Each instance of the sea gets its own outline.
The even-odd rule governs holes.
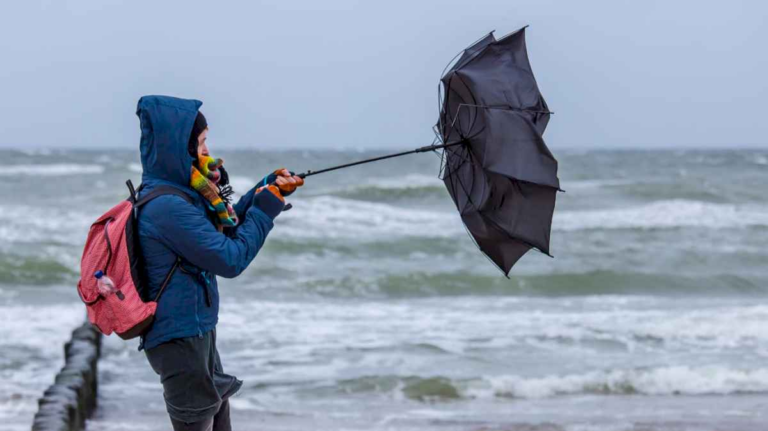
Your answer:
[[[558,194],[551,236],[552,258],[531,250],[506,277],[480,253],[467,233],[439,177],[440,157],[426,153],[315,176],[289,199],[294,208],[279,215],[263,249],[241,277],[219,280],[222,300],[217,342],[225,370],[245,381],[242,391],[230,400],[235,430],[706,431],[768,430],[768,150],[604,150],[555,149],[563,193]],[[63,345],[86,312],[76,293],[82,247],[91,221],[127,196],[126,180],[141,181],[139,151],[73,150],[1,151],[0,182],[0,431],[29,430],[38,399],[63,364]],[[106,336],[99,366],[99,407],[87,430],[171,430],[160,383],[135,340],[126,341]],[[301,173],[386,153],[382,150],[216,151],[224,159],[236,191],[242,194],[267,173],[283,166]]]

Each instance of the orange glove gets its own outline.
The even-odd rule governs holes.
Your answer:
[[[282,194],[280,189],[277,186],[273,185],[269,185],[258,188],[255,193],[260,193],[265,190],[271,193],[281,200],[285,204],[285,200]]]
[[[304,184],[304,180],[303,179],[284,168],[281,168],[276,170],[272,173],[265,177],[262,181],[264,185],[275,183],[280,190],[283,196],[288,196],[293,193],[296,189]]]

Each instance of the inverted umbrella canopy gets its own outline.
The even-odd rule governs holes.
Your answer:
[[[390,154],[299,174],[301,178],[401,156],[443,150],[441,176],[471,236],[481,250],[508,276],[510,269],[531,247],[549,255],[550,232],[556,193],[560,190],[557,175],[557,162],[546,146],[542,137],[551,113],[538,88],[528,60],[524,28],[499,40],[490,33],[465,49],[441,79],[444,96],[440,101],[439,121],[435,127],[438,143],[408,151]]]
[[[437,129],[444,147],[442,178],[470,234],[480,249],[507,275],[514,264],[532,247],[549,255],[550,234],[556,194],[560,188],[557,173],[557,162],[541,138],[551,114],[538,88],[528,59],[523,28],[497,41],[491,33],[465,50],[459,59],[441,79],[444,94]]]

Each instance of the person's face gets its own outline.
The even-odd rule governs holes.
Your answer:
[[[201,156],[209,156],[209,153],[206,140],[207,140],[208,128],[206,128],[198,137],[198,146],[197,150],[198,158]]]

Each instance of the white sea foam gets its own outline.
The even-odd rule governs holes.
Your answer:
[[[429,187],[443,187],[443,183],[440,179],[433,175],[415,174],[408,174],[399,177],[381,178],[370,178],[360,183],[357,187],[374,187],[382,189],[389,189],[393,190]]]
[[[719,366],[692,367],[686,366],[673,366],[648,369],[638,369],[599,371],[577,374],[534,378],[517,376],[497,376],[484,378],[484,384],[470,385],[465,391],[467,396],[476,397],[496,396],[522,398],[544,398],[553,396],[586,393],[611,394],[627,394],[636,393],[650,395],[700,395],[768,392],[768,369],[743,370]]]
[[[553,229],[564,231],[616,229],[664,229],[684,227],[722,228],[741,228],[755,226],[768,226],[768,208],[761,206],[754,206],[711,203],[687,200],[664,200],[645,205],[625,208],[578,211],[556,211],[553,222]]]
[[[0,176],[16,176],[20,175],[43,176],[56,176],[75,175],[100,174],[104,172],[105,168],[99,165],[91,165],[85,164],[83,165],[62,163],[64,164],[23,164],[7,166],[0,170]]]
[[[244,194],[252,188],[255,184],[255,180],[251,178],[243,176],[230,176],[229,178],[230,184],[233,190],[240,195]]]
[[[754,163],[761,165],[768,165],[768,156],[757,154],[754,159]]]
[[[583,180],[561,181],[561,188],[562,188],[568,191],[590,189],[596,189],[604,187],[628,185],[639,183],[638,179],[593,179],[591,180]]]
[[[127,165],[127,169],[132,172],[141,173],[143,172],[142,164],[133,162]]]
[[[46,148],[32,149],[28,149],[22,148],[17,150],[26,155],[33,156],[48,156],[52,154],[53,153],[51,149]]]
[[[62,243],[75,244],[84,242],[86,234],[91,223],[99,216],[95,213],[86,213],[54,207],[46,207],[22,205],[0,206],[0,238],[9,243],[13,242],[30,243],[53,241]]]
[[[300,201],[301,211],[289,211],[282,217],[286,224],[281,227],[281,234],[292,237],[309,238],[344,238],[362,240],[379,240],[388,238],[408,236],[433,237],[445,237],[461,234],[464,230],[458,215],[446,212],[439,212],[406,208],[400,208],[380,203],[367,202],[328,196],[320,196]]]
[[[423,189],[431,189],[442,190],[445,188],[441,180],[434,175],[416,174],[409,174],[405,175],[392,177],[384,177],[362,178],[354,184],[350,184],[345,186],[335,185],[331,185],[320,186],[313,184],[300,192],[303,197],[363,193],[373,191],[394,192]]]
[[[287,212],[283,217],[287,224],[283,233],[294,237],[311,238],[327,237],[331,238],[378,239],[385,237],[421,236],[426,237],[447,237],[464,234],[459,215],[449,211],[436,211],[398,207],[382,203],[367,202],[330,196],[317,196],[300,201],[301,211]],[[757,226],[768,226],[768,208],[763,206],[719,204],[685,200],[666,200],[645,205],[627,208],[555,212],[552,230],[563,231],[629,229],[668,229],[686,227],[717,228],[743,228]]]
[[[47,357],[58,356],[61,352],[61,343],[75,326],[83,321],[85,317],[85,310],[79,302],[63,305],[17,305],[0,307],[0,325],[3,329],[3,335],[0,339],[0,349],[8,348],[21,345],[39,350],[42,355]]]

